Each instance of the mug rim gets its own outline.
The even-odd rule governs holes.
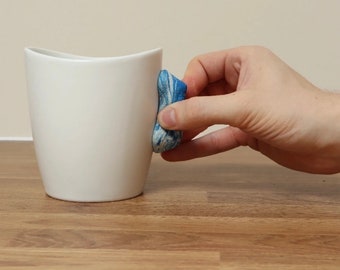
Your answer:
[[[133,58],[144,57],[148,56],[153,54],[162,53],[162,47],[157,47],[153,49],[146,50],[135,53],[127,54],[118,56],[100,57],[85,56],[68,53],[63,52],[39,47],[25,47],[24,50],[26,54],[33,54],[37,55],[41,57],[49,58],[61,61],[74,61],[87,62],[91,61],[91,62],[95,61],[97,62],[117,60],[125,60]]]

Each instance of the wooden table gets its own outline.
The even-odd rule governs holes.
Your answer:
[[[31,142],[0,142],[0,268],[19,269],[246,269],[340,269],[340,175],[324,176],[296,172],[280,167],[247,147],[211,157],[182,163],[169,163],[154,155],[144,195],[130,200],[107,203],[73,203],[56,200],[46,196],[42,186]]]

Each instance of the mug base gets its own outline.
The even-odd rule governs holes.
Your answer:
[[[114,202],[122,201],[132,199],[143,195],[143,191],[136,194],[127,196],[122,196],[114,198],[107,198],[99,199],[101,198],[95,199],[76,198],[72,198],[61,196],[57,196],[50,194],[46,192],[44,193],[48,196],[47,197],[57,200],[66,202],[81,203],[95,203]]]

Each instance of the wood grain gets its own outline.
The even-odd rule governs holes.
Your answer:
[[[166,163],[158,155],[154,155],[144,194],[131,200],[103,203],[75,203],[56,200],[45,196],[31,142],[0,142],[0,269],[309,269],[340,269],[340,175],[323,176],[295,172],[281,167],[247,148],[242,148],[208,158],[178,163]]]

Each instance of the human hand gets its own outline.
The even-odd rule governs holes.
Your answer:
[[[234,49],[211,53],[196,57],[189,64],[183,79],[188,87],[186,100],[172,104],[159,113],[158,119],[163,128],[175,130],[184,130],[184,137],[180,146],[162,154],[163,158],[169,161],[177,161],[206,156],[229,150],[239,146],[248,146],[262,153],[283,166],[297,170],[314,173],[335,173],[340,171],[340,94],[323,91],[313,85],[292,69],[270,51],[261,47],[241,47]],[[195,139],[194,137],[208,127],[215,124],[226,124],[230,126]]]

